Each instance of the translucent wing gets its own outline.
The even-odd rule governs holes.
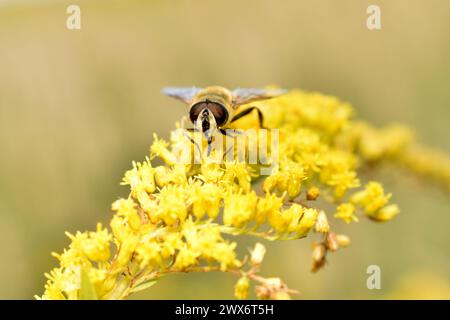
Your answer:
[[[193,87],[188,88],[186,87],[167,87],[162,89],[163,94],[164,94],[170,97],[173,97],[182,101],[188,104],[190,104],[195,95],[202,90],[201,88]]]
[[[287,90],[279,89],[262,89],[248,88],[250,89],[237,88],[232,92],[233,98],[233,106],[236,107],[240,105],[255,101],[261,100],[268,99],[284,94],[288,91]]]

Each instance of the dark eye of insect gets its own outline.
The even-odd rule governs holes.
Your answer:
[[[201,112],[206,108],[210,110],[214,117],[218,126],[225,124],[228,119],[228,113],[225,107],[220,104],[213,102],[200,102],[191,107],[189,114],[190,116],[190,120],[194,123],[197,119]]]
[[[203,103],[198,103],[191,107],[190,111],[189,112],[190,119],[192,123],[196,123],[195,122],[202,111],[202,110],[206,108],[206,103],[205,103],[201,102]]]

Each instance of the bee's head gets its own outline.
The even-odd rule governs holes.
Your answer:
[[[189,114],[191,122],[195,124],[196,121],[201,120],[203,124],[203,122],[209,122],[210,124],[214,124],[220,127],[225,124],[228,120],[229,115],[227,110],[221,103],[213,102],[208,100],[204,100],[206,101],[199,102],[193,105],[190,110]]]
[[[208,108],[205,108],[201,109],[196,118],[192,121],[194,124],[195,128],[199,131],[201,131],[206,134],[217,127],[217,124],[213,114],[212,113]]]

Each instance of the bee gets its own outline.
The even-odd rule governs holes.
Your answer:
[[[254,111],[258,114],[260,128],[264,128],[264,121],[263,114],[260,109],[255,106],[251,106],[239,112],[237,110],[239,106],[253,102],[272,98],[286,93],[286,90],[278,89],[245,89],[239,88],[232,91],[220,86],[210,86],[212,87],[200,88],[195,87],[187,88],[168,87],[163,89],[163,93],[168,96],[178,99],[189,105],[189,119],[195,126],[192,130],[202,131],[208,139],[208,144],[210,144],[210,135],[207,133],[217,128],[222,134],[227,135],[225,128],[230,124]]]

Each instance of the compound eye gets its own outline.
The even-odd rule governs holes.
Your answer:
[[[198,103],[191,107],[191,108],[189,112],[189,116],[192,123],[195,123],[202,111],[203,110],[205,109],[207,104],[203,102],[199,103]]]
[[[216,121],[217,125],[223,125],[227,122],[228,118],[228,113],[226,109],[223,105],[216,103],[208,103],[207,106],[213,115]]]

